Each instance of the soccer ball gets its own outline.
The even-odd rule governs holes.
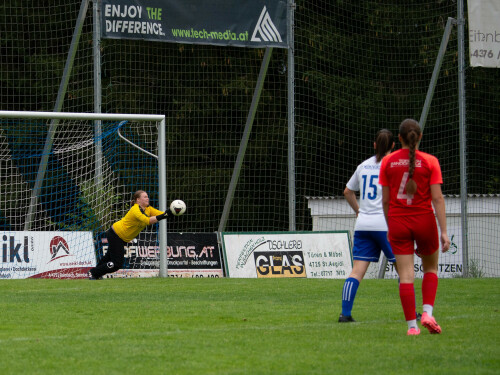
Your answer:
[[[183,215],[186,210],[186,204],[181,200],[174,200],[170,205],[170,211],[171,211],[173,215],[178,216]]]

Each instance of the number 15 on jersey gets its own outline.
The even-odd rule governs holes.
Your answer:
[[[368,200],[374,200],[377,198],[378,176],[379,175],[362,175],[363,185],[362,194],[361,199],[365,200],[365,194]],[[368,182],[368,186],[367,188],[367,184]]]

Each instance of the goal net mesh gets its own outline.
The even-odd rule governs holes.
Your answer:
[[[158,208],[158,164],[157,159],[132,146],[121,138],[119,134],[148,152],[157,155],[158,141],[157,123],[153,122],[102,122],[100,135],[95,135],[94,121],[82,120],[60,120],[53,121],[26,119],[0,119],[0,187],[3,195],[0,201],[0,218],[6,244],[12,248],[7,238],[16,231],[90,233],[97,258],[101,257],[107,246],[105,233],[113,223],[121,219],[130,207],[132,194],[137,190],[145,190],[149,194],[151,206]],[[157,225],[150,227],[127,247],[127,262],[139,260],[138,241],[144,241],[153,246],[157,245]],[[79,246],[88,246],[87,242],[74,240],[69,249],[76,260],[87,256]],[[4,250],[4,262],[9,260],[13,252]],[[31,268],[43,266],[29,263]],[[158,268],[158,264],[150,264],[151,268]],[[154,253],[155,262],[159,260]]]

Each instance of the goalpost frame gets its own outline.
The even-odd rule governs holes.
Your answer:
[[[114,121],[121,121],[125,120],[134,121],[154,121],[159,123],[158,130],[158,154],[159,190],[159,209],[165,212],[168,208],[166,194],[166,169],[165,128],[166,124],[164,115],[117,114],[85,113],[59,112],[14,111],[0,111],[0,118],[17,118],[56,120],[90,120],[99,121],[103,120]],[[167,277],[168,269],[167,246],[167,234],[166,221],[163,220],[159,222],[160,269],[159,274],[160,277]],[[40,169],[44,170],[47,166],[41,164]]]

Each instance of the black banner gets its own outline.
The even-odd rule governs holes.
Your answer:
[[[225,0],[102,0],[101,17],[101,30],[103,38],[130,39],[183,43],[246,47],[269,47],[288,48],[287,41],[287,0],[243,0],[239,1]]]
[[[167,246],[168,266],[169,270],[174,269],[215,269],[222,270],[222,266],[220,252],[217,240],[217,233],[169,233],[167,236]]]
[[[172,277],[223,277],[221,256],[216,233],[168,233],[167,240],[168,275]],[[123,269],[117,272],[118,275],[123,274],[129,276],[135,273],[140,273],[147,274],[149,270],[151,275],[160,268],[160,257],[157,236],[157,232],[152,232],[142,231],[138,237],[124,247],[125,258]],[[103,256],[107,251],[107,240],[104,236],[101,240]]]

